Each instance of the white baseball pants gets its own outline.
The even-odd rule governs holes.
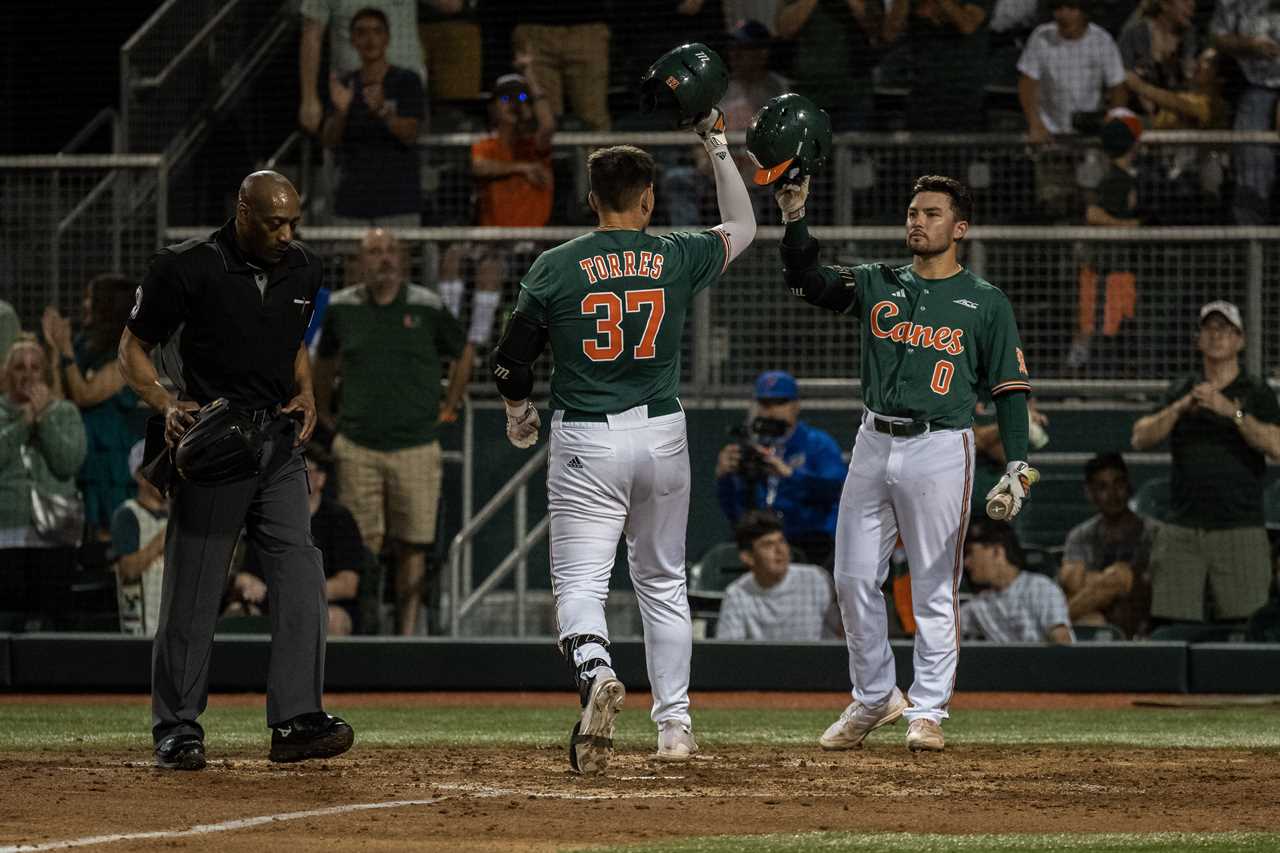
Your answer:
[[[685,555],[690,486],[688,445],[684,412],[650,418],[644,405],[594,423],[564,422],[562,411],[552,417],[548,479],[550,522],[551,575],[560,639],[576,635],[597,635],[608,640],[605,607],[619,537],[626,536],[629,569],[642,617],[647,668],[654,699],[651,718],[658,723],[674,719],[690,725],[688,693],[692,647],[692,628],[686,590]],[[606,648],[591,643],[578,650],[575,664],[593,658],[610,659]]]
[[[963,568],[963,550],[974,471],[973,436],[971,429],[932,431],[916,437],[893,437],[875,430],[870,419],[901,420],[877,415],[865,411],[841,498],[836,532],[835,583],[846,635],[854,699],[873,709],[886,704],[896,683],[894,660],[888,637],[887,604],[882,591],[897,538],[901,535],[910,567],[913,610],[917,626],[914,648],[914,681],[908,693],[912,707],[905,713],[908,719],[944,720],[953,690],[959,649],[957,594]]]

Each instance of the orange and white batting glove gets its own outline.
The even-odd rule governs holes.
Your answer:
[[[728,157],[728,147],[724,114],[719,108],[713,107],[709,112],[694,123],[693,128],[701,139],[708,154],[723,160]]]
[[[775,192],[775,199],[782,213],[782,224],[789,224],[804,218],[810,179],[807,175],[800,182],[796,183],[781,182]]]

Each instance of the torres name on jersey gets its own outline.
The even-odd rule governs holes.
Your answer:
[[[620,252],[610,252],[580,259],[578,265],[586,275],[590,284],[596,285],[599,281],[620,278],[647,277],[653,279],[660,279],[665,255],[656,252],[627,250]]]

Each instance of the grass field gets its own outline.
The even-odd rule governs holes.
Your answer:
[[[643,695],[631,698],[619,722],[616,757],[608,778],[586,779],[567,774],[562,753],[574,706],[502,700],[385,705],[330,696],[329,707],[357,729],[356,749],[322,767],[279,768],[263,761],[269,738],[260,701],[248,696],[230,703],[215,696],[203,719],[212,767],[201,775],[150,770],[149,707],[140,697],[40,698],[0,700],[0,778],[22,781],[0,785],[0,853],[21,843],[46,845],[137,829],[177,834],[193,825],[381,801],[414,800],[382,820],[352,815],[297,820],[286,848],[492,850],[617,850],[632,853],[878,851],[1269,851],[1280,850],[1280,817],[1269,807],[1280,773],[1280,710],[1275,706],[1181,709],[1125,707],[1048,710],[961,710],[945,725],[949,750],[941,756],[911,756],[902,747],[902,726],[876,734],[866,750],[826,754],[814,747],[814,738],[838,712],[838,697],[824,710],[694,706],[702,756],[690,767],[645,765],[655,739]],[[273,825],[168,839],[178,849],[279,850],[282,837]],[[164,813],[177,785],[211,799],[185,821]],[[575,832],[573,817],[606,813],[624,829],[613,839]],[[148,797],[154,796],[156,816],[120,824],[102,797],[127,789],[130,809],[148,816]],[[115,850],[148,849],[155,843],[122,837],[89,846]],[[456,835],[427,845],[415,826]],[[82,816],[65,826],[49,817],[66,811]],[[897,820],[904,802],[920,810]],[[342,784],[316,786],[329,774]],[[345,829],[329,838],[329,822]]]

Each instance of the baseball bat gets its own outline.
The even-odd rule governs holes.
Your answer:
[[[995,495],[987,502],[986,511],[989,518],[999,521],[1005,520],[1012,509],[1014,499],[1012,495],[1006,492]],[[1025,487],[1035,484],[1040,476],[1038,470],[1034,468],[1028,468],[1025,473],[1027,482]]]

